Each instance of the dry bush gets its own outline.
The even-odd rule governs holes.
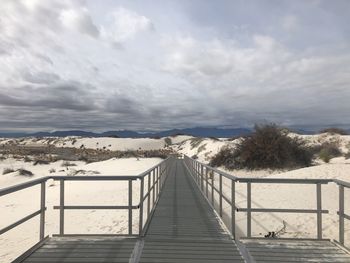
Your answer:
[[[169,146],[172,145],[172,141],[171,138],[168,137],[164,139],[165,145],[165,146]]]
[[[3,171],[2,175],[3,173],[3,175],[14,172],[15,171],[11,168],[4,168]]]
[[[49,161],[41,159],[36,159],[38,160],[35,160],[33,164],[34,166],[39,165],[46,165],[50,163]]]
[[[32,159],[27,156],[24,157],[24,162],[32,162]]]
[[[23,176],[32,177],[34,175],[31,171],[24,169],[19,169],[17,170],[19,174],[19,175]]]
[[[333,158],[338,157],[342,155],[342,153],[339,148],[339,143],[335,142],[326,142],[322,144],[314,147],[313,146],[313,151],[320,159],[326,163],[330,163],[328,162]]]
[[[297,137],[293,138],[288,136],[288,131],[278,127],[274,124],[270,124],[266,125],[256,125],[254,133],[245,137],[236,145],[235,149],[229,148],[228,147],[224,148],[216,155],[215,155],[210,163],[213,166],[224,166],[228,169],[277,169],[301,167],[310,166],[312,162],[312,154],[306,144],[306,142]]]
[[[71,162],[66,161],[61,164],[62,167],[67,167],[78,166],[74,163],[71,163]]]

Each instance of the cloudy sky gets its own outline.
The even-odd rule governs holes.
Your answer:
[[[205,126],[236,127],[249,127],[258,122],[275,122],[282,125],[305,127],[319,127],[335,125],[350,128],[350,1],[335,0],[331,1],[303,0],[288,1],[278,0],[217,0],[168,0],[83,1],[77,0],[0,0],[0,131],[22,131],[80,129],[98,131],[116,129],[154,130],[159,129]]]

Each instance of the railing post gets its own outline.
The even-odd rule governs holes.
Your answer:
[[[343,185],[339,185],[339,243],[343,245],[344,245],[344,187]]]
[[[231,232],[234,240],[236,239],[235,232],[235,181],[231,179]]]
[[[201,191],[204,192],[204,169],[202,163],[201,166]]]
[[[199,185],[199,164],[200,163],[196,162],[196,171],[197,185]]]
[[[132,180],[129,180],[128,183],[128,234],[131,235],[132,235]]]
[[[206,166],[206,196],[208,200],[208,169]]]
[[[152,173],[152,208],[154,207],[155,201],[155,171],[153,168]]]
[[[144,189],[144,178],[141,178],[140,187],[140,206],[139,210],[140,208],[139,221],[139,235],[141,235],[143,227],[143,203],[144,191],[143,187]]]
[[[316,184],[317,206],[317,239],[322,239],[322,203],[321,188],[321,184],[319,183]]]
[[[150,193],[151,185],[150,187],[151,181],[151,171],[148,175],[148,190],[147,205],[147,219],[148,219],[150,212],[150,205],[151,191]]]
[[[41,189],[40,206],[41,211],[40,216],[40,240],[43,240],[45,236],[45,209],[46,191],[46,182],[42,182],[41,185]]]
[[[223,203],[222,190],[222,176],[223,175],[219,174],[219,187],[220,197],[219,202],[220,208],[219,213],[220,211],[220,216],[221,218],[223,214],[222,207]]]
[[[60,181],[60,213],[60,221],[59,230],[59,234],[62,235],[64,234],[64,202],[64,181],[62,178]]]
[[[212,175],[211,180],[211,201],[213,208],[214,206],[214,171],[212,171],[211,174]]]
[[[251,183],[249,182],[247,182],[247,237],[250,238],[251,236]]]
[[[158,199],[159,191],[159,179],[160,181],[159,176],[159,172],[157,167],[156,170],[157,177],[156,184],[156,195]]]

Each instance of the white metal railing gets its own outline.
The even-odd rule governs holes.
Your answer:
[[[45,239],[45,211],[47,210],[46,203],[46,184],[47,180],[52,179],[60,182],[60,189],[59,193],[60,197],[60,201],[58,206],[52,207],[59,210],[59,235],[65,235],[64,227],[65,223],[65,210],[97,209],[112,210],[128,210],[128,235],[133,235],[132,228],[133,214],[133,210],[139,210],[139,226],[138,235],[142,235],[145,231],[145,227],[150,219],[150,215],[153,210],[158,199],[164,183],[169,171],[170,164],[172,163],[174,157],[170,157],[157,165],[137,176],[49,176],[27,182],[2,189],[0,189],[0,197],[3,197],[9,194],[38,185],[41,185],[40,189],[40,209],[5,227],[0,230],[0,235],[1,235],[22,224],[35,217],[40,215],[39,228],[39,242]],[[65,205],[65,183],[68,181],[128,181],[128,205],[111,206],[101,205]],[[136,179],[140,181],[140,199],[138,205],[133,205],[132,195],[133,183]],[[147,201],[147,211],[145,221],[143,217],[144,202]],[[147,189],[145,189],[144,180],[148,180]]]
[[[316,214],[317,220],[317,236],[315,239],[321,240],[323,238],[322,227],[322,215],[330,212],[322,208],[322,185],[330,183],[335,183],[339,185],[339,209],[338,213],[339,217],[339,243],[344,246],[344,223],[345,219],[350,220],[350,216],[344,212],[345,203],[344,198],[344,188],[350,189],[350,183],[338,180],[324,179],[304,179],[282,178],[245,178],[233,176],[195,160],[187,156],[184,157],[185,162],[198,186],[204,195],[212,205],[222,219],[223,213],[222,205],[223,201],[227,202],[231,208],[231,212],[228,216],[230,220],[229,225],[225,223],[228,228],[231,228],[231,232],[234,238],[236,238],[235,223],[235,212],[245,212],[247,221],[246,232],[246,237],[248,238],[252,237],[252,213],[278,212],[279,213],[303,213]],[[315,198],[316,202],[316,208],[312,209],[264,208],[252,208],[252,184],[272,184],[315,185],[316,189],[316,194]],[[235,203],[235,188],[237,183],[241,183],[246,184],[247,194],[246,207],[237,207]],[[223,183],[222,182],[224,177],[231,181],[231,197],[226,196],[222,191]],[[219,198],[217,199],[218,206],[214,206],[214,192],[218,193]],[[219,188],[215,188],[214,178],[219,181]],[[211,188],[211,197],[208,196],[208,184]],[[209,173],[211,177],[207,177]],[[205,189],[203,186],[205,183]]]

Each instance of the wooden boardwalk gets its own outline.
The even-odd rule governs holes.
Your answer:
[[[143,262],[185,263],[234,262],[350,262],[350,255],[344,250],[329,241],[310,241],[294,240],[296,241],[247,239],[238,242],[239,248],[198,188],[185,166],[183,160],[176,160],[172,165],[151,220],[143,237],[136,238],[106,237],[68,237],[53,237],[48,239],[29,256],[20,262],[36,263],[43,262]]]

